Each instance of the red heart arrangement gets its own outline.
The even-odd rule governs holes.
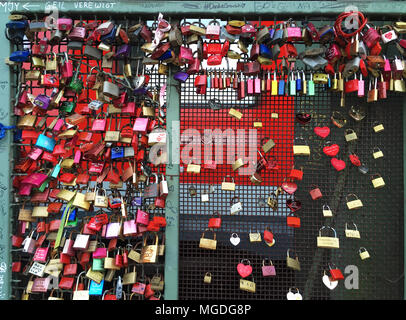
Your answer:
[[[315,134],[324,139],[325,138],[330,134],[330,128],[326,126],[324,127],[315,127],[314,130]]]
[[[282,185],[282,189],[289,194],[293,194],[297,189],[297,184],[292,182],[283,182]]]
[[[349,156],[350,160],[353,165],[358,167],[361,166],[361,162],[358,157],[358,156],[354,154],[350,154]]]
[[[237,270],[239,274],[242,278],[246,278],[248,276],[252,273],[252,267],[250,265],[246,265],[242,263],[239,263],[237,266]]]
[[[323,152],[328,156],[333,157],[337,155],[339,151],[339,146],[336,144],[331,144],[333,145],[326,146],[323,148]]]
[[[331,161],[332,166],[338,171],[340,171],[344,169],[345,169],[346,166],[344,161],[342,160],[340,160],[336,158],[332,158]]]

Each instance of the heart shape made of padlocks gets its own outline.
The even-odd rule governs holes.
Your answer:
[[[339,147],[337,144],[331,144],[333,145],[326,146],[323,148],[323,152],[328,156],[333,157],[337,155],[339,151],[340,148]]]
[[[286,182],[282,183],[282,189],[289,194],[293,194],[297,189],[297,184],[293,182]]]
[[[252,272],[252,267],[250,265],[246,265],[242,263],[239,263],[237,266],[237,270],[239,274],[242,278],[245,278],[249,276]]]
[[[315,134],[324,139],[325,138],[330,134],[330,128],[326,126],[322,127],[315,127],[314,130]]]
[[[331,161],[332,166],[338,171],[340,171],[344,169],[345,169],[346,165],[344,161],[342,160],[340,160],[336,158],[332,158]]]

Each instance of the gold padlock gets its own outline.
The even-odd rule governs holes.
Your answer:
[[[362,207],[363,207],[362,201],[354,194],[349,194],[346,196],[347,206],[349,210],[358,209]],[[348,196],[353,196],[357,199],[350,201],[348,201]]]
[[[32,63],[33,67],[44,68],[45,68],[45,64],[44,59],[41,58],[37,56],[33,56],[32,59]]]
[[[377,147],[374,147],[372,151],[372,152],[374,159],[376,159],[380,158],[384,156],[382,151]]]
[[[250,242],[260,242],[262,241],[261,234],[258,232],[250,232],[249,234],[249,238]]]
[[[229,113],[230,116],[238,120],[240,120],[242,118],[243,114],[237,110],[233,108],[230,108]]]
[[[362,247],[359,250],[359,254],[361,259],[364,260],[370,258],[370,256],[366,248]]]
[[[378,174],[371,175],[371,180],[374,188],[381,188],[385,186],[385,183],[382,177],[377,173]]]
[[[254,281],[251,281],[244,279],[241,278],[240,281],[240,289],[243,291],[252,292],[250,293],[255,293],[256,291],[256,285]]]
[[[262,128],[263,126],[262,122],[259,120],[255,120],[253,123],[253,127],[256,128]]]
[[[375,133],[376,133],[380,132],[384,130],[384,128],[383,124],[377,123],[376,123],[373,125],[373,129]]]
[[[141,241],[137,243],[136,244],[133,248],[132,247],[128,255],[128,258],[138,263],[140,263],[141,259],[141,252],[137,252],[136,249],[142,245],[142,241]]]
[[[319,84],[327,84],[329,78],[327,74],[319,73],[315,73],[313,76],[313,82]]]
[[[397,92],[406,92],[406,90],[405,81],[401,79],[394,79],[394,91]]]
[[[244,162],[242,158],[238,158],[232,165],[232,166],[233,171],[237,171],[236,170],[244,165]]]
[[[201,166],[197,164],[193,164],[189,163],[187,167],[187,173],[189,173],[200,174]]]
[[[108,207],[108,199],[106,195],[106,191],[104,189],[96,189],[95,194],[94,205],[95,207],[106,208]],[[101,190],[103,193],[103,195],[101,195],[99,194],[99,190]]]
[[[216,233],[213,231],[209,229],[206,229],[202,234],[201,239],[200,237],[199,248],[201,248],[211,250],[216,250],[217,242],[216,237]],[[207,231],[212,231],[214,235],[214,239],[212,239],[204,238],[206,230]]]
[[[356,224],[353,222],[354,227],[355,225],[355,230],[351,229],[348,229],[347,226],[347,222],[345,225],[345,233],[346,237],[351,238],[355,238],[359,239],[360,237],[360,233],[357,228]]]
[[[294,143],[293,146],[293,154],[296,156],[310,156],[310,148],[309,146],[305,144],[305,145],[295,145],[296,139],[300,139],[304,141],[305,140],[301,137],[297,137],[299,138],[296,138]]]
[[[328,227],[324,226],[319,229],[319,235],[317,238],[317,247],[323,248],[327,248],[338,249],[339,247],[339,238],[337,238],[337,235],[335,229],[331,227],[327,226]],[[328,228],[334,231],[334,237],[330,237],[322,236],[321,233],[323,229]]]
[[[210,272],[206,272],[205,276],[204,277],[204,283],[210,284],[212,279],[212,274]]]
[[[86,277],[94,281],[99,284],[103,280],[104,276],[104,273],[96,271],[93,271],[91,267],[90,267],[86,274]],[[112,257],[111,259],[113,259]]]
[[[349,142],[357,139],[357,136],[354,130],[352,129],[346,129],[345,132],[345,138],[347,142]]]
[[[269,139],[266,143],[262,145],[262,148],[265,153],[269,152],[275,145],[274,141],[271,139]],[[261,140],[261,144],[267,139],[266,137]]]
[[[268,197],[267,202],[268,206],[271,207],[272,210],[276,210],[278,207],[278,201],[276,195],[273,193]]]
[[[286,261],[287,263],[287,267],[297,271],[300,271],[301,269],[299,260],[297,254],[296,255],[295,259],[291,258],[289,254],[290,250],[289,248],[287,251],[287,257]]]
[[[150,245],[147,245],[147,240],[148,236],[144,237],[144,241],[140,259],[141,263],[156,263],[157,259],[158,251],[158,236],[155,232],[155,243]]]
[[[224,177],[221,187],[222,190],[227,191],[235,191],[235,185],[233,177],[232,177],[229,175],[228,175]],[[232,180],[232,182],[227,182],[225,181],[227,177],[230,177]]]

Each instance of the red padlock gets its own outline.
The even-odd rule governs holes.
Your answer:
[[[265,241],[271,244],[274,242],[274,236],[272,232],[270,231],[268,227],[266,227],[265,231],[264,229],[264,234],[263,236]]]
[[[297,180],[302,180],[303,178],[303,173],[302,169],[296,169],[293,167],[289,175],[290,178]]]
[[[298,228],[300,228],[300,219],[295,213],[291,212],[287,217],[287,225],[291,227]]]
[[[213,217],[209,219],[208,228],[213,228],[217,229],[221,227],[221,218],[219,213],[218,212],[214,212],[213,215]]]
[[[329,263],[329,266],[331,278],[333,281],[342,280],[344,280],[344,277],[340,269],[338,269],[334,263]]]
[[[313,189],[309,190],[311,191],[309,192],[313,200],[317,200],[321,198],[322,196],[322,194],[320,190],[317,186],[313,185],[311,186],[314,186]]]

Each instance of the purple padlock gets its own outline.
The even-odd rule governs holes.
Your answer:
[[[262,273],[264,277],[271,276],[276,276],[276,272],[275,268],[272,263],[272,261],[270,261],[270,265],[265,265],[265,259],[263,260]]]
[[[49,106],[51,99],[51,98],[45,95],[41,94],[40,93],[34,100],[33,104],[42,109],[47,110]]]
[[[139,88],[134,90],[133,93],[134,95],[138,96],[145,95],[147,92],[147,88],[145,87],[141,87]]]
[[[126,44],[123,44],[117,48],[117,51],[114,57],[118,59],[122,59],[128,57],[130,53],[130,49],[131,49],[130,45]]]
[[[180,82],[185,83],[189,76],[189,74],[187,72],[179,71],[175,73],[173,77],[176,80]]]

